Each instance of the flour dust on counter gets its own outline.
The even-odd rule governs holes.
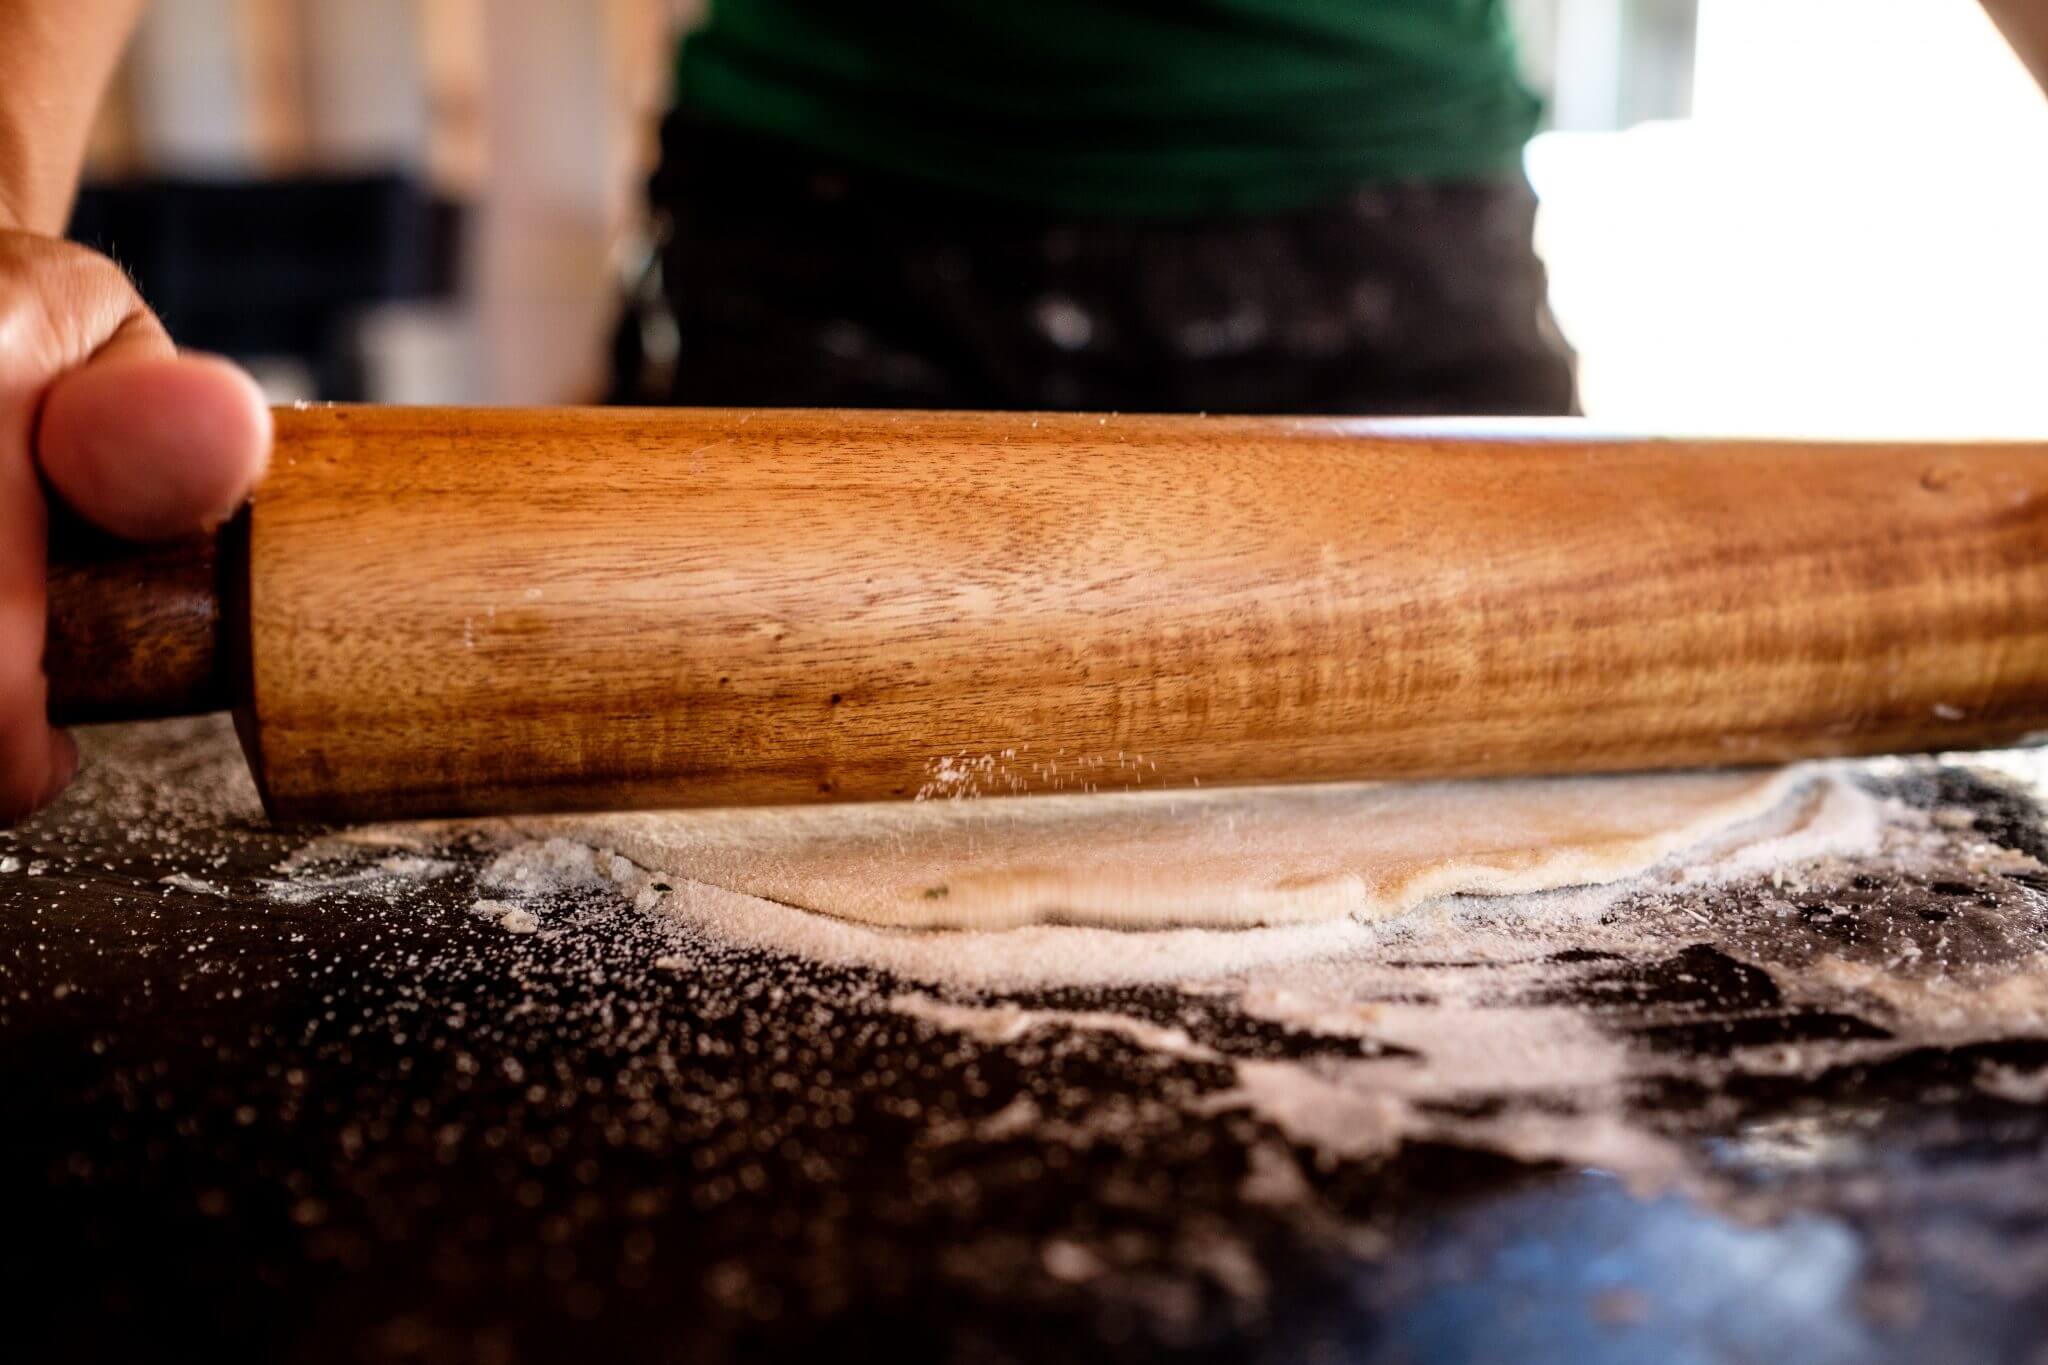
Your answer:
[[[19,1106],[4,1193],[33,1263],[11,1281],[40,1316],[22,1339],[162,1347],[225,1284],[264,1284],[206,1330],[255,1338],[259,1358],[453,1358],[483,1340],[506,1362],[669,1344],[676,1359],[814,1356],[875,1330],[911,1359],[1008,1361],[1001,1340],[1045,1341],[1064,1360],[1500,1359],[1502,1341],[1554,1340],[1574,1358],[2027,1359],[2048,1301],[2048,1109],[2048,846],[2040,755],[1826,764],[1782,774],[1717,774],[1649,822],[1611,803],[1602,883],[1492,831],[1433,860],[1381,830],[1304,861],[1316,913],[1210,926],[1189,915],[1077,923],[1058,878],[1024,878],[1038,910],[1006,929],[907,928],[799,907],[789,844],[758,838],[757,815],[676,817],[691,842],[664,850],[639,817],[294,831],[263,822],[222,724],[88,734],[88,770],[71,798],[0,841],[0,1058]],[[1045,864],[1032,839],[1079,868],[1134,853],[1160,866],[1165,818],[1135,817],[1091,853],[1057,806],[985,801],[834,837],[810,889],[829,896],[889,846],[915,856],[908,889]],[[1191,868],[1212,851],[1252,850],[1260,905],[1286,875],[1280,809],[1327,830],[1382,798],[1360,787],[1248,812],[1266,793],[1185,797]],[[1042,828],[997,842],[993,825],[1014,805]],[[1374,870],[1348,858],[1393,842],[1409,853]],[[1503,891],[1533,869],[1568,884]]]
[[[1672,905],[1761,870],[1794,884],[1843,876],[1850,860],[1873,856],[1916,817],[1864,787],[1850,766],[1817,764],[1775,771],[1536,781],[1379,784],[820,809],[522,819],[491,827],[480,883],[494,897],[534,904],[595,891],[617,896],[669,936],[668,971],[706,971],[721,953],[758,954],[794,975],[854,971],[859,1003],[989,1047],[1132,1050],[1210,1073],[1210,1083],[1178,1094],[1187,1121],[1240,1110],[1327,1161],[1385,1157],[1411,1142],[1460,1142],[1526,1159],[1600,1166],[1652,1183],[1678,1179],[1686,1165],[1654,1130],[1627,1121],[1624,1096],[1637,1079],[1628,1047],[1572,1007],[1536,1001],[1584,973],[1581,963],[1654,953],[1668,935]],[[919,886],[963,887],[955,910],[905,925],[896,912]],[[1088,1106],[1068,1096],[1021,1101],[1000,1123]],[[1280,1041],[1274,1056],[1246,1047],[1233,1031]],[[1078,1141],[1109,1136],[1068,1124],[1056,1126]]]

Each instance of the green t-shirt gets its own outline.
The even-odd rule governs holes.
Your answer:
[[[790,140],[849,162],[1057,212],[1085,216],[1199,216],[1282,211],[1336,198],[1361,185],[1391,178],[1485,176],[1514,166],[1538,118],[1538,103],[1521,82],[1503,0],[712,0],[707,22],[683,43],[677,98],[694,115]]]

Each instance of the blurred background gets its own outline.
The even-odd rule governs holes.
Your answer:
[[[1530,79],[1549,99],[1550,127],[1528,151],[1557,313],[1579,356],[1587,414],[1618,426],[1746,432],[2048,436],[2048,104],[1972,0],[1514,0]],[[154,0],[104,109],[72,233],[126,263],[182,341],[246,361],[276,397],[495,403],[584,402],[602,397],[622,298],[644,283],[652,243],[643,199],[678,34],[700,17],[699,0]],[[630,335],[656,366],[674,346],[655,318]]]

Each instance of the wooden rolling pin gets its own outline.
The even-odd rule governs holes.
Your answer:
[[[2048,445],[1894,445],[1603,438],[1574,425],[1426,427],[1341,420],[734,410],[450,410],[332,407],[279,411],[275,465],[244,515],[215,539],[140,552],[82,535],[59,536],[48,663],[59,720],[111,719],[233,708],[269,809],[280,818],[357,818],[566,809],[784,803],[1346,778],[1602,771],[2005,743],[2048,728]]]

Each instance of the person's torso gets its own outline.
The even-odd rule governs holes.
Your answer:
[[[1512,168],[1537,119],[1537,103],[1520,81],[1503,0],[879,0],[713,0],[707,22],[683,44],[677,99],[687,114],[770,133],[861,166],[1058,213],[1097,216],[1198,216],[1281,211],[1325,201],[1373,181],[1491,175]]]

